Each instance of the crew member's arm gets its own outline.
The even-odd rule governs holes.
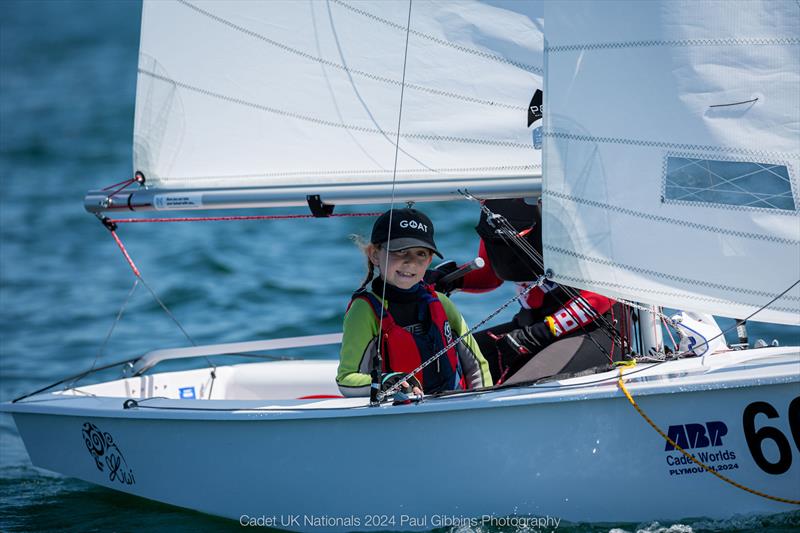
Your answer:
[[[336,378],[337,383],[341,392],[344,396],[369,396],[369,392],[371,383],[370,368],[372,358],[377,346],[378,332],[378,324],[369,303],[361,299],[354,299],[344,318],[343,336],[340,354],[340,361]]]
[[[481,238],[478,256],[484,260],[485,264],[483,268],[469,272],[463,278],[460,288],[466,292],[477,293],[488,292],[502,285],[503,281],[494,274],[483,240]]]
[[[579,296],[571,299],[564,305],[551,314],[544,317],[542,321],[537,321],[531,325],[514,330],[503,336],[498,343],[498,348],[507,361],[513,360],[516,356],[523,355],[530,356],[537,353],[563,336],[574,332],[589,325],[609,310],[614,303],[614,300],[598,294],[587,291],[580,291]]]
[[[482,354],[475,339],[469,333],[456,347],[457,351],[467,385],[469,389],[488,387],[493,385],[488,363]],[[439,292],[438,296],[447,315],[454,339],[465,334],[469,329],[463,317],[453,303],[444,295]]]
[[[614,300],[596,293],[581,290],[579,296],[570,300],[562,307],[544,319],[554,336],[558,337],[590,324],[607,312],[615,304]]]

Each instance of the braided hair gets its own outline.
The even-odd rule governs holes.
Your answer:
[[[358,290],[364,289],[376,276],[375,267],[370,258],[372,250],[381,248],[381,246],[368,242],[360,235],[352,234],[350,238],[362,251],[366,255],[367,269],[367,274]]]

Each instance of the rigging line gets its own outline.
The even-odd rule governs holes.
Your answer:
[[[96,354],[91,366],[85,373],[80,375],[70,382],[65,384],[64,389],[74,387],[78,380],[93,372],[99,358],[103,356],[113,333],[132,297],[139,284],[139,280],[138,276],[135,280],[115,318],[100,348]]]
[[[197,344],[184,328],[174,315],[156,293],[143,278],[139,276],[140,281],[148,290],[152,296],[164,311],[172,320],[193,346],[197,346]],[[204,358],[208,364],[212,369],[212,388],[213,386],[213,381],[216,377],[215,373],[217,366],[210,360],[208,356],[204,356]]]
[[[370,108],[364,100],[359,90],[348,69],[335,26],[333,23],[333,14],[330,7],[330,2],[326,2],[332,32],[339,56],[344,66],[353,91],[361,106],[377,129],[389,143],[393,143],[374,116]],[[407,29],[405,50],[402,79],[400,85],[401,90],[400,115],[402,111],[403,94],[406,87],[405,74],[408,46],[408,30],[410,26],[410,5],[409,7],[409,19],[407,25]],[[403,153],[429,171],[436,172],[435,170],[403,149]],[[396,159],[393,171],[393,180],[396,173]],[[399,143],[395,141],[395,149],[399,150]],[[399,123],[397,135],[399,136]]]
[[[535,248],[523,238],[518,235],[516,231],[505,218],[492,212],[484,203],[480,203],[480,207],[489,219],[497,224],[496,231],[507,245],[511,244],[517,246],[508,246],[516,256],[522,258],[515,248],[520,248],[525,255],[544,271],[543,258]],[[603,316],[599,314],[578,294],[572,288],[558,285],[588,316],[594,316],[595,320],[612,343],[618,342],[623,350],[627,344],[612,325]],[[589,333],[586,328],[571,309],[555,294],[553,296],[558,302],[575,321],[585,333]],[[601,346],[593,337],[589,336],[590,339],[602,353],[606,355],[613,364],[613,359],[610,353]],[[481,202],[480,200],[464,190],[461,194],[470,199]]]
[[[613,355],[601,345],[597,341],[590,333],[587,328],[576,315],[576,311],[569,308],[565,302],[555,294],[552,295],[556,299],[563,309],[568,313],[590,341],[598,348],[598,350],[608,358],[610,363],[613,363]],[[583,300],[582,296],[572,294],[564,287],[559,285],[569,298],[575,302],[590,316],[594,316],[596,321],[600,327],[599,329],[612,341],[612,349],[614,344],[617,340],[612,333],[607,330],[606,326],[610,327],[604,320],[601,322],[601,316],[592,308],[586,309],[579,302]],[[509,238],[501,232],[499,233],[502,239],[511,246],[508,246],[517,257],[521,257],[513,245],[516,245],[524,250],[522,243],[530,247],[529,243],[525,242],[523,238],[519,238],[515,235],[513,238]],[[529,257],[536,262],[539,267],[543,269],[543,264],[533,257]],[[509,230],[502,230],[507,232]]]
[[[156,301],[166,313],[175,323],[192,345],[196,346],[196,343],[155,292],[144,279],[128,253],[123,243],[116,233],[116,225],[107,218],[98,215],[99,219],[110,232],[132,270],[135,276],[148,290]],[[209,366],[214,370],[216,370],[216,366],[206,355],[205,359]]]
[[[520,237],[516,231],[505,218],[492,212],[488,207],[481,203],[481,209],[493,222],[497,224],[496,231],[516,256],[522,258],[515,248],[520,248],[524,254],[544,271],[543,259],[537,250],[522,237]],[[626,344],[614,327],[603,316],[598,313],[585,301],[581,295],[575,292],[572,288],[563,286],[559,284],[559,286],[587,315],[595,317],[595,321],[600,325],[604,333],[613,343],[618,342],[623,349]],[[575,314],[555,293],[554,297],[585,333],[589,333],[586,328]],[[613,364],[612,355],[590,336],[592,341],[600,351],[606,355]],[[464,196],[477,200],[474,196],[468,194]]]
[[[623,350],[628,346],[625,338],[621,335],[612,324],[608,322],[603,314],[598,313],[583,297],[579,292],[570,287],[558,284],[559,288],[567,295],[568,299],[580,308],[587,316],[592,317],[593,321],[599,325],[600,329],[607,338],[612,341],[612,351],[613,349],[613,344],[618,343]],[[584,333],[588,334],[587,326],[582,323],[578,316],[576,316],[577,310],[570,308],[555,292],[552,296],[560,304],[562,308],[578,325]],[[523,248],[528,246],[528,254],[535,254],[535,257],[530,257],[538,266],[544,270],[543,260],[538,252],[524,240],[515,237],[512,242]],[[599,350],[607,356],[613,364],[613,359],[610,353],[596,342],[593,337],[589,337]],[[612,317],[613,315],[613,305],[612,307]]]
[[[133,178],[129,178],[127,179],[105,187],[101,190],[105,191],[124,184],[126,185],[136,180]]]
[[[73,376],[69,376],[35,391],[24,395],[12,400],[12,403],[15,403],[48,390],[71,380],[74,382],[79,380],[91,373],[99,372],[117,366],[132,363],[139,359],[139,356],[129,359],[108,364],[103,366],[88,370],[82,372]]]
[[[569,298],[585,313],[604,328],[604,332],[609,339],[624,345],[622,338],[613,326],[586,301],[580,293],[571,287],[560,285],[559,286]],[[501,221],[507,225],[504,229],[507,235],[501,235],[505,242],[515,245],[522,249],[531,260],[540,268],[544,270],[543,258],[535,248],[523,238],[518,235],[509,225],[505,219]],[[586,333],[586,328],[575,314],[574,310],[568,307],[566,303],[555,294],[552,295],[559,303],[562,307]],[[509,246],[518,258],[519,256],[511,245]]]
[[[773,303],[779,299],[797,285],[800,284],[800,279],[799,279],[793,283],[786,289],[767,303],[746,317],[740,320],[736,320],[734,324],[723,330],[720,333],[704,342],[694,346],[691,351],[685,352],[677,355],[680,357],[693,352],[694,349],[707,345],[712,341],[715,340],[726,333],[734,329],[742,322],[750,319],[757,314],[767,308]]]
[[[489,315],[469,329],[459,337],[453,340],[438,352],[415,369],[408,373],[391,387],[385,391],[379,393],[379,399],[383,399],[397,392],[402,385],[402,383],[435,361],[449,350],[471,334],[475,330],[481,327],[522,296],[526,294],[535,287],[541,286],[547,276],[542,275],[533,283],[527,287],[518,295],[516,295],[507,301]]]
[[[142,283],[148,290],[155,300],[165,312],[175,323],[180,330],[193,346],[197,346],[197,344],[194,340],[182,326],[175,316],[172,313],[164,303],[158,296],[154,290],[147,284],[143,278],[139,277]]]
[[[388,266],[389,254],[388,244],[391,240],[391,235],[396,186],[397,165],[399,154],[399,145],[402,117],[409,37],[412,5],[412,0],[408,1],[408,10],[403,68],[396,136],[389,216],[389,229],[387,235],[387,242],[384,267]],[[378,338],[376,354],[373,360],[372,381],[370,392],[370,406],[378,406],[382,398],[380,393],[382,364],[381,355],[381,348],[383,344],[383,332],[382,325],[386,311],[382,303],[386,298],[387,272],[381,272],[383,279],[383,285],[381,303],[381,313],[379,319]],[[403,382],[398,381],[398,388]],[[378,258],[383,257],[379,252]]]

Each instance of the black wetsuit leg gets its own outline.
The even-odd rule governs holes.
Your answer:
[[[558,340],[545,348],[519,367],[510,369],[509,377],[502,385],[511,385],[534,382],[540,379],[558,374],[577,373],[591,368],[608,366],[610,362],[609,354],[615,362],[622,359],[621,348],[617,345],[612,347],[612,342],[607,332],[599,328],[586,332],[578,332]]]

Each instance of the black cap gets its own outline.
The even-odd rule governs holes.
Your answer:
[[[373,227],[371,238],[372,244],[386,245],[387,251],[397,251],[414,247],[423,247],[431,250],[440,257],[442,256],[437,249],[434,240],[434,228],[430,219],[425,214],[415,209],[406,208],[390,210],[384,213],[377,219]],[[391,218],[391,236],[390,233],[390,216]]]

